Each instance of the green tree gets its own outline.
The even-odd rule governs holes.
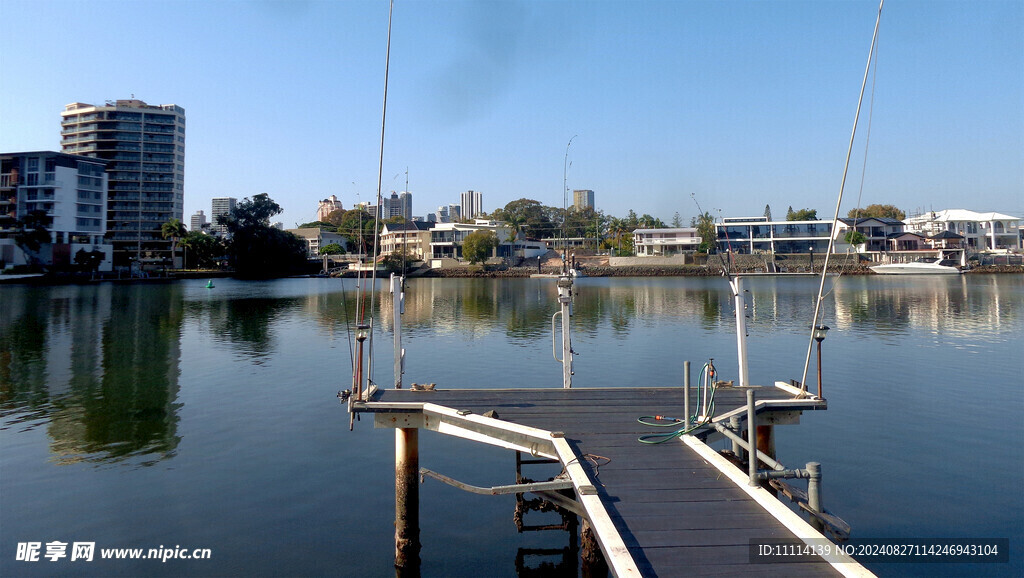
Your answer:
[[[818,220],[816,213],[816,209],[802,209],[797,211],[793,211],[791,206],[786,217],[786,221],[805,221]]]
[[[346,253],[344,249],[340,244],[336,243],[330,243],[320,248],[320,255],[338,255]]]
[[[237,276],[248,278],[267,278],[295,274],[303,271],[306,266],[307,243],[293,234],[270,226],[270,218],[282,212],[281,207],[266,194],[262,193],[239,203],[226,218],[219,218],[219,222],[226,224],[232,236],[226,252]]]
[[[766,206],[764,212],[764,216],[769,222],[772,221],[772,217],[770,205],[766,204]],[[789,210],[792,210],[791,206]]]
[[[345,237],[349,247],[354,249],[355,253],[370,254],[375,239],[374,230],[374,218],[368,213],[360,209],[354,209],[345,212],[342,216],[341,223],[337,229],[337,233]]]
[[[863,244],[867,239],[866,235],[856,230],[851,229],[846,232],[845,238],[845,242],[851,245],[857,246]]]
[[[44,210],[32,210],[16,221],[15,226],[17,230],[13,238],[16,245],[22,249],[31,265],[38,264],[38,252],[43,245],[52,242],[49,230],[53,220]]]
[[[526,237],[534,239],[550,238],[556,235],[552,218],[553,208],[543,206],[536,200],[522,198],[510,202],[503,208],[495,210],[492,214],[493,218],[507,223],[518,232],[522,232]]]
[[[171,248],[172,264],[179,240],[186,236],[188,232],[181,220],[176,218],[172,218],[161,225],[161,234],[163,238],[172,240]]]
[[[300,224],[296,227],[299,229],[314,228],[319,228],[326,229],[331,231],[335,231],[337,229],[337,225],[330,222],[324,221],[314,221]]]
[[[703,214],[693,218],[691,225],[695,227],[701,239],[701,242],[698,247],[698,251],[710,254],[716,252],[717,242],[717,234],[714,217],[708,212],[704,212]]]
[[[491,231],[478,230],[470,233],[463,239],[462,250],[463,258],[467,259],[471,264],[483,262],[491,255],[492,251],[498,244],[498,239],[495,233]]]
[[[903,221],[906,216],[905,212],[890,204],[872,204],[860,209],[851,209],[848,213],[848,218],[856,219],[869,218],[889,218]]]
[[[223,242],[217,237],[198,231],[191,231],[178,243],[184,250],[184,261],[183,265],[187,268],[190,263],[199,268],[215,268],[217,261],[225,255],[225,247]]]
[[[681,228],[683,225],[681,217],[678,211],[674,213],[671,223],[672,228]]]

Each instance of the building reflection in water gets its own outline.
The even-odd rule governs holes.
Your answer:
[[[0,407],[13,427],[33,428],[45,422],[53,461],[57,463],[129,461],[138,465],[150,465],[173,455],[180,440],[177,434],[178,412],[180,337],[182,317],[180,290],[171,285],[162,288],[106,285],[50,288],[5,288],[0,327]]]

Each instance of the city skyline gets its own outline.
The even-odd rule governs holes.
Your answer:
[[[560,207],[563,187],[600,191],[599,210],[621,217],[630,209],[669,221],[677,211],[686,223],[697,211],[694,199],[715,215],[758,215],[763,209],[814,208],[823,219],[832,216],[877,6],[875,1],[819,2],[396,3],[381,193],[407,188],[415,197],[414,214],[423,216],[468,190],[484,191],[489,212],[523,196]],[[240,199],[266,192],[286,210],[276,218],[289,225],[315,220],[316,201],[334,194],[348,207],[376,199],[387,14],[387,2],[109,3],[101,15],[84,2],[6,0],[0,9],[5,20],[20,22],[0,40],[6,68],[0,99],[0,151],[60,150],[60,112],[67,103],[129,99],[177,103],[190,112],[184,215],[208,208],[212,197],[229,195]],[[961,208],[1024,215],[1024,40],[1024,5],[1013,1],[969,2],[888,2],[882,15],[877,73],[869,82],[841,214],[857,205],[861,168],[867,166],[860,204],[894,204],[908,212]],[[68,19],[112,34],[83,38],[78,53],[118,54],[119,67],[84,67],[47,40],[50,25]],[[871,119],[870,146],[865,166],[863,145]],[[153,67],[154,52],[172,56]],[[14,78],[40,78],[39,82],[17,83]]]

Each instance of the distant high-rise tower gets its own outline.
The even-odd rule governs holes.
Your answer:
[[[581,211],[585,209],[594,209],[594,191],[590,190],[574,190],[574,199],[573,208],[578,211]]]
[[[221,225],[218,221],[218,217],[229,215],[235,208],[237,199],[232,197],[220,197],[211,199],[211,222],[212,220],[211,230],[222,235],[226,235],[228,231],[226,225]]]
[[[201,232],[209,226],[204,211],[200,210],[191,216],[189,232]]]
[[[461,218],[472,219],[483,212],[482,203],[482,193],[477,191],[470,190],[461,194]]]
[[[107,225],[114,250],[114,267],[129,266],[134,260],[143,263],[171,263],[171,241],[161,235],[161,226],[171,218],[183,219],[185,140],[185,109],[174,104],[149,105],[139,99],[108,101],[102,106],[77,102],[66,105],[62,114],[62,151],[67,153],[108,160],[109,190],[107,209]]]
[[[448,204],[448,212],[449,222],[456,222],[462,219],[463,215],[461,205],[455,204]]]
[[[326,222],[329,214],[337,210],[344,210],[341,201],[334,195],[332,195],[326,199],[319,201],[317,216],[317,221]]]
[[[401,206],[401,213],[404,218],[409,221],[412,221],[413,217],[412,206],[412,192],[404,191],[399,194],[399,198]]]

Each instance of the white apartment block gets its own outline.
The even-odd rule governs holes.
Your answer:
[[[228,216],[235,208],[237,203],[237,199],[233,197],[220,197],[211,199],[211,230],[222,236],[226,236],[228,233],[227,226],[218,223],[218,217],[223,216]]]
[[[36,259],[46,265],[68,266],[74,263],[78,250],[103,252],[105,256],[98,270],[111,271],[114,247],[106,241],[108,180],[104,160],[48,151],[0,154],[0,259],[5,266],[26,264]],[[26,255],[13,240],[18,231],[17,220],[35,211],[42,212],[52,220],[49,226],[50,242],[33,255]]]

